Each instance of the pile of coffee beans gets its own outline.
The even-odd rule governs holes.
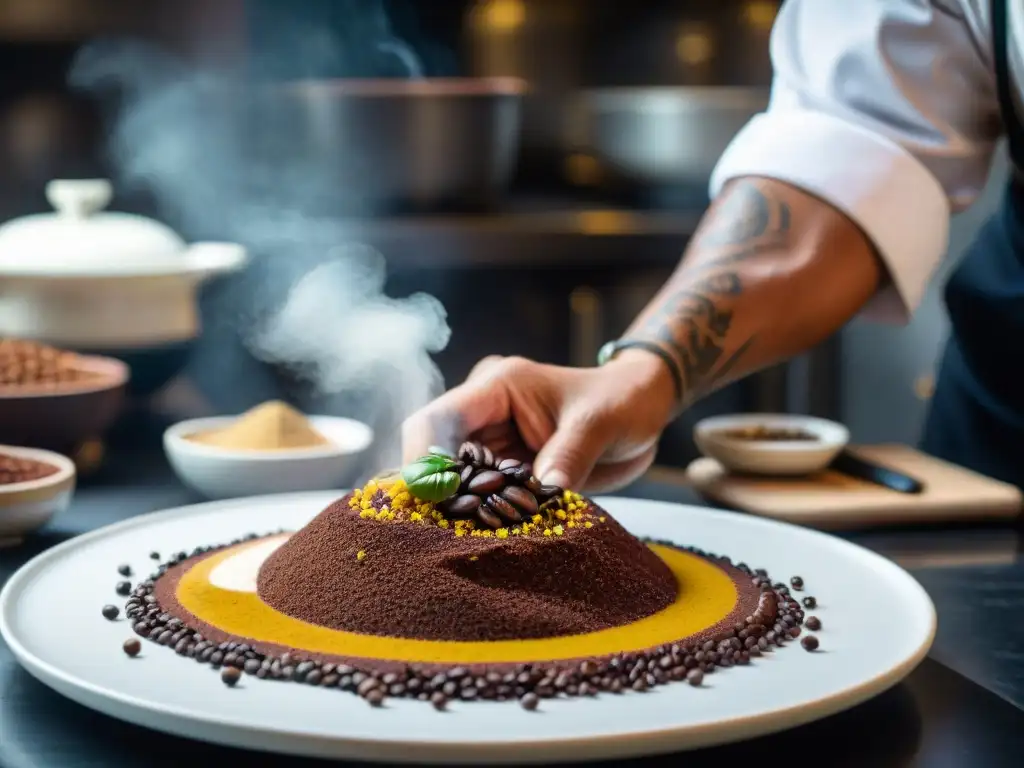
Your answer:
[[[564,489],[554,485],[544,485],[532,475],[530,467],[517,459],[497,459],[487,447],[475,442],[466,442],[459,448],[457,467],[461,474],[461,483],[456,495],[437,506],[450,519],[473,519],[492,529],[521,524],[543,509],[545,504],[560,499]]]
[[[292,652],[277,656],[261,653],[247,643],[210,641],[161,608],[154,593],[155,582],[171,567],[198,556],[259,538],[255,533],[221,546],[196,548],[190,555],[181,551],[133,590],[124,610],[137,635],[172,649],[179,655],[220,670],[223,682],[233,688],[243,676],[297,683],[354,693],[373,706],[380,706],[387,697],[418,699],[442,711],[451,701],[518,701],[525,710],[534,711],[542,700],[563,696],[595,696],[601,693],[641,692],[671,682],[685,682],[694,687],[702,687],[705,676],[719,669],[745,665],[800,637],[805,611],[784,584],[773,583],[765,570],[752,570],[742,562],[733,566],[745,574],[762,590],[758,610],[717,637],[690,645],[670,644],[644,651],[584,660],[572,663],[523,663],[497,671],[481,671],[463,667],[430,670],[413,664],[396,669],[317,662]],[[730,558],[663,541],[649,542],[668,546],[732,566]],[[800,642],[808,652],[819,648],[818,638],[808,634]],[[135,640],[125,643],[125,653],[133,657],[140,652]]]
[[[0,485],[28,482],[48,477],[57,473],[60,468],[48,463],[0,453]]]
[[[80,369],[77,354],[35,342],[5,338],[0,338],[0,386],[43,386],[54,387],[64,384],[95,378],[96,374]]]

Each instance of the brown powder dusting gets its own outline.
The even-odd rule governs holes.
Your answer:
[[[453,535],[452,531],[428,525],[388,524],[360,518],[346,496],[325,510],[272,555],[262,567],[257,581],[260,598],[277,610],[317,625],[360,633],[434,640],[476,641],[543,638],[601,630],[635,621],[665,608],[676,599],[677,587],[673,573],[652,551],[604,512],[607,523],[589,528],[575,528],[558,537],[513,537],[502,539]]]
[[[59,468],[51,464],[31,459],[0,453],[0,486],[37,480],[59,473]]]
[[[186,439],[203,444],[236,450],[273,450],[310,448],[329,445],[330,441],[317,431],[305,416],[285,403],[278,401],[269,401],[248,411],[227,427],[189,435]]]
[[[35,342],[0,337],[0,388],[7,387],[48,385],[54,386],[99,378],[97,373],[81,369],[79,355]]]

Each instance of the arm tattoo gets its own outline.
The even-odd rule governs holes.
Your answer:
[[[745,181],[735,188],[709,220],[694,245],[694,253],[701,256],[700,263],[684,267],[675,279],[679,285],[671,290],[640,327],[637,335],[661,343],[678,361],[686,391],[691,396],[698,396],[718,384],[754,342],[753,336],[741,342],[733,353],[726,355],[726,339],[732,326],[734,315],[732,304],[745,291],[738,265],[768,250],[786,244],[790,228],[790,210],[787,204],[761,189],[753,182]]]

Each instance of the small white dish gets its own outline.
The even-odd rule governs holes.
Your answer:
[[[18,545],[30,534],[49,522],[54,515],[67,509],[73,496],[76,482],[76,470],[73,462],[65,456],[47,450],[0,445],[0,453],[25,459],[43,462],[57,467],[58,471],[46,477],[26,482],[0,485],[0,548]]]
[[[374,436],[373,431],[367,424],[347,418],[327,416],[308,416],[311,425],[330,441],[330,445],[308,448],[273,450],[226,449],[189,440],[187,436],[228,426],[238,420],[237,416],[194,419],[175,424],[165,431],[163,442],[168,460],[181,481],[207,498],[216,499],[292,492],[328,490],[342,487],[351,471],[352,459],[370,448]]]
[[[745,473],[774,476],[796,476],[812,474],[825,469],[848,443],[850,438],[848,429],[839,423],[805,415],[751,413],[711,417],[700,421],[694,426],[694,441],[704,455],[718,461],[728,470]],[[757,428],[803,432],[812,435],[814,439],[798,440],[759,439],[733,436],[731,432]]]

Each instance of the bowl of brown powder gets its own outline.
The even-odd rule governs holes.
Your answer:
[[[70,503],[75,488],[76,474],[74,463],[66,457],[50,451],[5,445],[0,445],[0,547],[18,544],[30,533],[45,525],[54,515],[65,510]]]
[[[365,452],[373,441],[373,430],[364,423],[348,418],[318,415],[307,416],[283,402],[270,400],[238,416],[195,419],[175,424],[164,433],[164,446],[169,462],[183,483],[208,498],[224,498],[289,492],[338,489],[355,479],[352,475],[356,457]]]
[[[66,452],[70,452],[86,441],[101,438],[119,415],[129,374],[128,366],[112,358],[79,355],[38,342],[0,337],[0,442]]]

